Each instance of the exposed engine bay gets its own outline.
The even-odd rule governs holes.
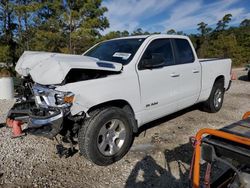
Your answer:
[[[81,55],[75,55],[45,52],[41,52],[25,51],[18,61],[15,69],[17,73],[24,77],[30,76],[33,81],[42,85],[58,85],[64,83],[68,83],[73,81],[78,81],[101,77],[113,72],[114,73],[118,73],[122,71],[123,65],[119,63],[104,61],[99,60],[99,59]]]
[[[79,69],[71,69],[65,78],[65,79],[62,84],[74,83],[75,82],[88,80],[102,78],[112,74],[116,74],[118,73],[109,71],[101,70],[97,70]]]

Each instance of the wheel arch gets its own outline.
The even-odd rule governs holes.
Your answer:
[[[223,82],[223,86],[225,90],[225,76],[224,75],[220,75],[215,79],[214,84],[217,82]]]
[[[225,79],[223,75],[221,75],[217,77],[214,82],[208,99],[207,100],[203,102],[203,110],[210,113],[215,113],[219,111],[221,109],[223,102],[225,87]],[[215,95],[219,87],[222,91],[224,88],[224,92],[223,90],[221,96],[221,101],[219,105],[216,106],[214,102],[215,98],[216,98]]]
[[[110,107],[117,107],[122,109],[128,113],[132,119],[131,119],[133,123],[132,122],[133,131],[134,133],[138,132],[138,126],[134,111],[132,107],[128,101],[121,99],[115,99],[117,100],[112,100],[108,101],[95,105],[91,107],[87,110],[87,114],[91,113],[91,112],[96,110],[99,109]]]

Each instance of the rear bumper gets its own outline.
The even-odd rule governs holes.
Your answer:
[[[227,92],[230,88],[232,83],[232,79],[231,81],[230,79],[228,87],[227,86],[226,90]]]

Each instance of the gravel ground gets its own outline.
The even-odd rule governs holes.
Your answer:
[[[60,159],[55,152],[55,141],[29,135],[23,138],[15,139],[11,139],[11,130],[0,125],[0,187],[177,187],[187,187],[188,179],[188,171],[192,153],[192,149],[188,141],[190,136],[194,135],[198,130],[205,127],[218,128],[224,126],[240,119],[245,111],[250,110],[250,82],[244,81],[246,78],[246,72],[241,69],[236,70],[240,80],[234,81],[230,90],[226,93],[225,98],[224,105],[221,111],[215,114],[210,114],[200,111],[194,107],[189,108],[173,115],[166,117],[146,125],[140,130],[140,134],[136,137],[131,151],[120,161],[108,167],[102,167],[96,166],[77,154],[72,157]],[[14,101],[0,101],[0,123],[4,123],[6,114]]]

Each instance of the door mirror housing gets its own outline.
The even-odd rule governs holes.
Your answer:
[[[149,58],[142,59],[142,66],[140,66],[144,69],[150,69],[163,67],[165,65],[165,61],[164,56],[160,53],[155,53],[151,54],[151,57]]]

